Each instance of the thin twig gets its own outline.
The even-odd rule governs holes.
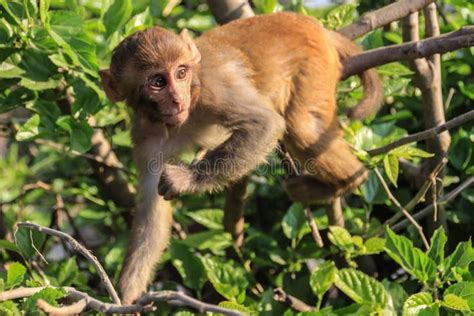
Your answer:
[[[423,242],[423,243],[427,250],[429,248],[429,244],[427,240],[425,235],[424,235],[422,227],[411,215],[400,203],[395,197],[390,190],[388,186],[380,172],[377,168],[373,169],[375,173],[386,193],[389,199],[405,216],[415,227],[417,230]]]
[[[316,311],[315,307],[309,305],[297,298],[293,296],[289,295],[281,288],[276,288],[273,292],[273,298],[275,301],[284,303],[288,305],[293,309],[299,312],[307,312]]]
[[[324,244],[320,233],[316,223],[314,220],[310,207],[306,205],[304,205],[304,214],[309,226],[311,230],[312,236],[317,246],[321,248],[324,247]],[[293,171],[296,176],[300,175],[299,171],[295,163],[290,154],[286,151],[280,149],[281,153],[283,154],[284,158],[288,160]]]
[[[40,232],[53,236],[57,237],[68,242],[74,250],[82,254],[96,269],[99,276],[107,291],[111,297],[114,303],[120,305],[121,303],[116,291],[111,282],[106,272],[96,257],[87,249],[83,246],[71,236],[63,232],[53,229],[29,222],[21,222],[16,224],[19,227],[23,227],[33,229]]]
[[[474,119],[474,109],[468,112],[454,118],[445,123],[418,133],[413,134],[409,135],[391,143],[375,149],[369,150],[366,152],[370,155],[373,156],[381,154],[386,153],[398,147],[411,143],[416,142],[430,138],[435,137],[439,134],[445,131],[461,125],[473,119]]]
[[[240,316],[245,315],[240,312],[215,305],[202,302],[191,297],[182,292],[170,291],[160,291],[148,293],[139,298],[136,304],[130,305],[122,305],[103,302],[90,296],[87,293],[79,291],[71,287],[56,288],[58,289],[64,289],[70,298],[79,301],[71,305],[60,307],[54,307],[47,303],[40,300],[36,304],[46,312],[56,314],[68,314],[65,312],[76,313],[80,313],[88,308],[99,312],[111,314],[125,314],[146,312],[155,310],[156,308],[150,304],[159,301],[166,301],[168,304],[176,306],[187,306],[195,309],[202,313],[207,312],[219,313],[232,316]],[[48,287],[41,287],[27,288],[22,287],[0,293],[0,301],[12,300],[31,296]],[[78,309],[82,306],[82,310]]]
[[[431,179],[436,178],[437,176],[445,166],[448,162],[445,157],[435,168],[430,174],[426,180],[422,185],[417,193],[403,208],[409,212],[424,198],[426,193],[430,188],[432,183]],[[368,238],[378,236],[384,233],[386,227],[395,224],[400,218],[404,216],[402,212],[396,212],[392,217],[387,220],[381,225],[380,225],[378,229],[364,237]]]
[[[474,176],[471,176],[454,189],[447,194],[439,198],[437,202],[437,206],[442,206],[455,198],[463,191],[474,183]],[[413,215],[413,217],[416,221],[422,219],[431,213],[434,207],[431,203],[430,205],[421,210]],[[405,219],[390,228],[395,232],[399,231],[404,228],[410,223]]]
[[[432,185],[430,186],[432,187],[431,192],[432,194],[431,199],[433,207],[433,221],[436,222],[438,218],[438,209],[436,199],[437,201],[437,192],[438,194],[437,186],[437,182],[436,178],[431,178]]]

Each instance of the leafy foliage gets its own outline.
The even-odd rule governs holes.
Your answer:
[[[0,234],[0,280],[0,292],[23,287],[50,286],[29,298],[0,302],[0,315],[37,314],[36,301],[40,298],[55,306],[65,303],[62,287],[71,286],[107,301],[106,294],[95,271],[86,260],[56,239],[25,229],[15,229],[15,222],[28,220],[68,232],[92,250],[117,285],[130,226],[130,206],[122,205],[112,188],[97,177],[97,169],[108,169],[93,155],[91,138],[98,129],[103,133],[121,164],[113,168],[131,186],[136,185],[136,171],[131,159],[130,112],[123,103],[112,104],[107,101],[98,81],[98,70],[107,67],[113,49],[126,35],[157,24],[177,32],[186,27],[196,36],[217,25],[204,0],[168,1],[146,0],[40,0],[0,0],[0,133],[6,133],[12,140],[4,159],[0,160]],[[369,172],[368,180],[344,203],[345,228],[331,226],[323,208],[312,208],[312,214],[323,236],[329,236],[324,249],[315,247],[305,218],[303,206],[289,201],[280,184],[284,173],[276,157],[270,156],[270,160],[277,168],[254,172],[248,186],[245,240],[243,249],[235,249],[232,239],[222,226],[224,198],[222,193],[211,196],[183,196],[175,202],[174,218],[179,225],[150,289],[185,289],[196,298],[250,314],[275,315],[295,315],[296,311],[272,300],[272,289],[277,287],[317,308],[316,315],[379,314],[425,315],[474,313],[473,247],[470,239],[474,228],[474,188],[465,189],[454,201],[443,205],[447,213],[448,230],[438,229],[432,235],[429,249],[425,251],[416,231],[410,227],[402,235],[386,228],[384,236],[374,236],[385,229],[382,225],[396,211],[373,172]],[[424,128],[424,115],[419,91],[414,85],[411,70],[401,63],[392,63],[378,68],[384,82],[385,105],[377,115],[364,121],[348,121],[342,114],[340,121],[357,156],[370,168],[377,166],[392,186],[395,197],[404,205],[417,193],[399,159],[418,164],[433,156],[423,142],[399,147],[385,154],[372,157],[366,152]],[[442,77],[448,119],[472,109],[474,97],[473,69],[474,49],[463,49],[442,56]],[[300,0],[283,1],[253,0],[257,13],[291,10],[317,17],[329,29],[340,29],[367,11],[380,7],[389,1],[371,1],[315,8]],[[447,192],[474,174],[474,128],[472,124],[451,130],[452,140],[443,181],[437,181],[437,187]],[[442,34],[474,22],[474,6],[469,1],[445,0],[438,4],[444,14],[440,22]],[[401,43],[400,25],[394,23],[388,29],[373,31],[358,42],[366,49]],[[355,104],[362,94],[358,78],[350,78],[339,85],[338,102],[341,113]],[[192,315],[185,307],[173,309],[176,315]],[[157,314],[171,314],[171,307],[162,305]],[[195,153],[189,153],[182,159],[190,161]],[[414,208],[414,213],[424,207],[421,203]],[[340,269],[341,260],[349,265]],[[433,202],[427,194],[425,203]]]

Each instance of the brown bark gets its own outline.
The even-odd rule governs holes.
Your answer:
[[[368,13],[364,15],[357,21],[350,25],[345,27],[339,31],[341,34],[353,40],[377,28],[398,20],[410,14],[418,11],[429,4],[434,2],[434,0],[405,0],[393,3],[382,8]]]

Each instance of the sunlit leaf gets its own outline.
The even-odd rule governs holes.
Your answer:
[[[426,282],[435,278],[436,274],[436,266],[435,262],[418,248],[413,246],[412,241],[403,236],[399,236],[387,227],[386,234],[386,240],[385,249],[388,255],[405,269],[408,273],[412,275],[422,282]]]

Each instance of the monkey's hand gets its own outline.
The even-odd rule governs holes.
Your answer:
[[[192,193],[193,182],[193,172],[188,168],[186,166],[166,165],[161,175],[158,187],[158,193],[163,196],[165,200],[171,200],[182,194],[187,193]]]

